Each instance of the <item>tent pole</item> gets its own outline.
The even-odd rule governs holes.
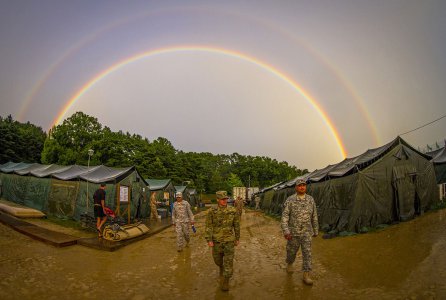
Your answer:
[[[126,224],[130,224],[130,219],[131,203],[131,196],[132,190],[132,186],[130,183],[129,187],[128,196],[128,200],[127,198],[128,202],[127,201],[128,205],[128,223]]]
[[[117,215],[121,216],[120,209],[120,183],[117,183],[116,188],[117,193],[116,194],[116,201],[117,201],[116,205],[116,209]]]

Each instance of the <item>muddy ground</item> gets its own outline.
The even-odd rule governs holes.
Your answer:
[[[204,214],[197,218],[197,234],[193,235],[190,248],[180,253],[176,252],[174,232],[172,228],[113,252],[106,252],[77,245],[64,248],[56,248],[34,240],[0,224],[0,299],[315,299],[446,299],[446,209],[425,214],[413,220],[367,234],[324,240],[320,236],[313,240],[313,275],[315,282],[313,287],[304,286],[301,280],[301,258],[299,253],[294,274],[288,275],[285,271],[285,241],[281,235],[279,222],[258,212],[246,212],[242,218],[242,240],[236,251],[234,266],[234,277],[230,281],[230,292],[221,292],[217,284],[218,271],[212,260],[210,251],[204,239]],[[87,236],[91,234],[68,229],[43,221],[32,221],[49,228],[80,236]]]

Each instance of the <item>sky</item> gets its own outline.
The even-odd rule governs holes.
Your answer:
[[[353,157],[391,141],[397,136],[446,115],[446,1],[391,0],[361,1],[285,1],[281,0],[269,1],[56,1],[1,1],[0,25],[0,115],[39,125],[46,131],[78,111],[96,117],[101,124],[117,131],[135,133],[152,140],[160,136],[168,139],[176,149],[187,151],[266,156],[312,171],[341,161],[346,157]],[[401,137],[420,150],[436,143],[443,145],[446,137],[446,117]]]

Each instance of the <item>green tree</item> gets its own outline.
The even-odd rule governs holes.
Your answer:
[[[38,127],[28,122],[26,123],[21,123],[17,121],[14,121],[11,115],[10,115],[4,119],[0,116],[0,163],[4,163],[9,161],[20,162],[27,162],[31,163],[36,162],[40,162],[40,155],[44,147],[44,142],[46,138],[46,134],[41,127]]]
[[[252,186],[265,187],[282,181],[289,180],[303,174],[309,170],[300,170],[295,167],[268,157],[252,156],[247,156],[234,153],[230,155],[222,154],[187,152],[175,149],[171,142],[165,138],[159,137],[151,142],[147,139],[135,134],[125,133],[121,131],[113,132],[107,127],[103,128],[96,118],[77,112],[57,126],[52,129],[45,142],[41,160],[45,163],[74,164],[74,163],[86,165],[88,158],[88,149],[94,149],[94,154],[91,158],[90,165],[102,164],[113,167],[121,167],[136,166],[144,178],[170,178],[177,186],[185,181],[191,181],[190,186],[200,191],[205,190],[210,193],[220,190],[231,191],[234,186]],[[13,139],[16,132],[11,130],[9,140]]]
[[[54,140],[46,142],[42,155],[42,161],[45,163],[56,163],[64,165],[75,164],[86,164],[88,160],[88,150],[90,145],[95,142],[102,139],[102,126],[96,118],[87,115],[81,112],[77,112],[70,117],[64,120],[61,125],[54,126],[49,133],[47,140]],[[55,161],[52,159],[58,159]]]
[[[232,192],[233,188],[236,187],[240,187],[244,186],[243,182],[241,180],[236,174],[232,173],[231,172],[227,180],[227,184],[229,188],[229,192]]]

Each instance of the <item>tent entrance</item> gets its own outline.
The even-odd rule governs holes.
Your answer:
[[[394,194],[393,205],[393,218],[397,221],[405,221],[413,218],[416,213],[420,214],[420,200],[416,192],[416,175],[417,177],[416,168],[408,161],[397,161],[395,165],[392,169],[392,178]]]
[[[48,213],[59,217],[63,217],[74,218],[75,211],[76,199],[78,193],[79,187],[79,182],[64,181],[53,179],[51,186],[51,190],[48,199]]]

